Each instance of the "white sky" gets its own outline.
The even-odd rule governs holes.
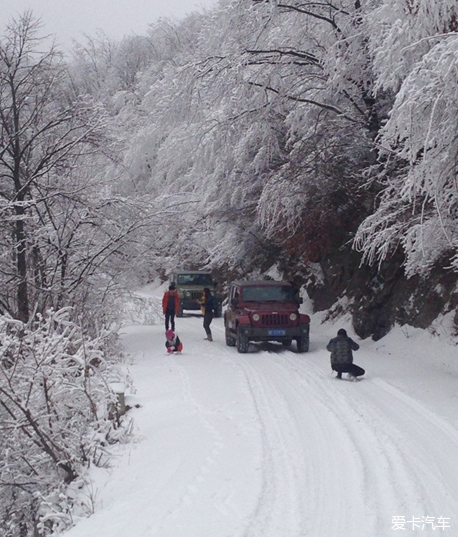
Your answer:
[[[6,24],[14,17],[26,10],[31,9],[36,17],[41,17],[45,32],[57,36],[57,42],[65,46],[70,45],[72,38],[82,42],[84,34],[93,36],[99,28],[109,37],[118,38],[132,34],[144,34],[149,24],[161,17],[181,17],[190,12],[216,5],[217,0],[1,0],[0,13],[0,36],[2,35]]]

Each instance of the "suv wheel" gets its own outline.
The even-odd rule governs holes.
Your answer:
[[[297,344],[297,349],[299,353],[309,352],[309,335],[307,334],[303,334],[302,336],[297,338],[296,340]]]
[[[237,337],[236,341],[237,349],[239,353],[247,353],[248,351],[249,343],[247,335],[241,331],[239,328],[237,331]]]
[[[292,340],[283,340],[282,343],[283,346],[286,347],[290,346],[292,342]]]
[[[230,347],[232,347],[236,346],[236,339],[226,327],[225,332],[225,337],[226,345]]]
[[[179,318],[183,317],[183,308],[180,306],[178,311],[176,315]]]

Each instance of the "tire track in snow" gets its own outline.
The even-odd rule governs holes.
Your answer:
[[[322,401],[313,390],[304,390],[304,382],[282,366],[286,350],[281,350],[281,356],[265,352],[240,355],[233,349],[224,349],[228,356],[246,377],[263,435],[263,485],[254,510],[241,535],[245,537],[341,537],[344,526],[352,537],[366,537],[376,535],[370,530],[374,525],[367,513],[363,495],[357,491],[364,490],[364,476],[358,452],[358,447],[340,426],[340,417],[329,411],[326,401]],[[358,496],[354,502],[354,491],[349,497],[349,483]],[[339,470],[343,465],[349,470],[344,473]],[[366,521],[366,525],[361,529],[361,520]]]
[[[406,466],[404,454],[391,442],[389,436],[383,432],[383,425],[378,430],[368,426],[359,408],[349,407],[347,398],[337,391],[329,392],[329,383],[323,382],[319,376],[311,375],[310,369],[303,381],[314,397],[319,398],[330,414],[334,415],[337,425],[333,433],[336,438],[348,437],[354,447],[354,452],[350,455],[360,466],[359,471],[363,476],[363,486],[358,495],[354,493],[353,502],[365,505],[366,509],[364,518],[373,528],[373,534],[378,536],[391,534],[390,523],[393,515],[397,514],[397,507],[404,504],[411,498],[419,498],[420,491],[412,479],[413,475]],[[347,461],[342,457],[339,471],[344,481],[351,484],[351,476],[348,472],[346,466]],[[366,526],[362,535],[371,535]],[[349,389],[358,389],[352,384]],[[344,521],[345,527],[348,521]]]
[[[264,430],[271,429],[282,412],[271,407],[281,398],[289,400],[291,411],[289,426],[295,428],[304,420],[314,437],[315,448],[328,452],[316,466],[320,470],[312,477],[312,485],[317,493],[310,500],[314,506],[305,519],[305,533],[295,533],[294,526],[279,535],[304,535],[317,537],[346,534],[363,537],[392,535],[392,516],[403,515],[407,518],[426,516],[457,518],[458,474],[455,463],[458,444],[458,433],[451,425],[403,393],[380,380],[375,382],[349,383],[324,378],[323,369],[305,358],[282,350],[281,355],[255,354],[237,358],[251,381],[253,398],[263,401],[257,408]],[[250,537],[264,534],[275,514],[268,514],[264,522],[260,521],[265,513],[281,510],[280,494],[267,493],[265,487],[257,503],[264,506],[253,514],[250,529],[244,534]],[[293,407],[301,404],[313,408],[313,413],[322,413],[325,430],[312,427],[313,417],[305,414],[297,419]],[[277,457],[265,458],[268,463],[277,465],[277,472],[287,477],[287,471]],[[265,432],[265,450],[276,441],[273,433]],[[302,484],[298,481],[292,485],[298,495],[308,496]],[[328,453],[331,445],[340,446],[334,462]],[[326,470],[323,460],[331,464],[332,472]],[[358,527],[354,528],[353,519],[359,519]],[[434,530],[425,527],[423,535]],[[316,520],[316,524],[310,524],[310,519]]]
[[[245,367],[244,371],[248,388],[251,396],[261,430],[262,448],[261,473],[262,471],[261,491],[252,517],[243,533],[244,537],[258,537],[272,535],[297,535],[300,522],[296,490],[297,475],[301,468],[295,468],[296,461],[292,461],[290,453],[297,452],[298,440],[290,433],[286,435],[281,423],[284,418],[284,410],[280,416],[278,407],[274,412],[269,400],[269,395],[264,383],[254,374]],[[278,405],[278,393],[274,394]],[[272,388],[268,387],[272,396]]]
[[[339,455],[332,448],[338,424],[332,415],[326,418],[324,428],[321,419],[323,412],[329,414],[321,401],[304,392],[302,384],[291,378],[272,361],[272,357],[264,353],[236,359],[240,367],[245,373],[261,427],[263,444],[262,485],[256,508],[247,522],[242,537],[298,537],[303,536],[330,537],[342,535],[342,523],[348,516],[348,480],[340,478],[338,468],[342,462]],[[362,488],[363,474],[358,471],[359,465],[349,457],[357,450],[345,433],[339,439],[340,449],[348,458],[349,475],[355,488]],[[352,508],[352,518],[347,523],[353,536],[367,536],[367,526],[361,532],[360,521],[364,517],[364,510],[357,506]],[[333,426],[331,431],[327,426],[330,418]],[[336,488],[342,494],[335,494]]]
[[[320,386],[317,396],[329,395],[329,388],[336,382],[337,390],[333,388],[327,403],[329,409],[341,418],[341,424],[360,452],[366,478],[366,493],[377,520],[377,535],[392,535],[391,521],[393,515],[414,516],[442,516],[457,520],[458,474],[456,467],[456,456],[458,445],[458,432],[449,423],[397,389],[380,379],[367,379],[357,384],[324,380],[322,369],[312,362],[306,363],[287,357],[283,364],[295,367],[305,382],[313,375],[313,386],[308,383],[310,390]],[[422,531],[423,536],[435,530],[429,528]]]

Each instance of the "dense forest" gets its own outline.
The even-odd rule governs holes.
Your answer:
[[[307,291],[317,310],[329,310],[329,315],[350,314],[359,337],[382,338],[396,322],[427,328],[438,315],[455,312],[458,298],[458,10],[455,0],[370,0],[302,1],[222,0],[214,9],[190,15],[180,21],[161,20],[151,25],[146,35],[128,36],[116,42],[101,34],[74,45],[71,55],[64,55],[46,36],[45,25],[28,12],[14,20],[0,33],[0,431],[0,529],[5,537],[42,535],[71,526],[74,503],[68,492],[90,464],[104,464],[104,446],[119,439],[127,427],[112,410],[115,403],[107,382],[118,379],[121,352],[116,346],[116,328],[129,290],[166,274],[177,265],[215,270],[219,281],[264,274],[272,268]]]

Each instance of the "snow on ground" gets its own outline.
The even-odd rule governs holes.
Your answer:
[[[93,493],[95,513],[67,532],[66,537],[381,537],[396,535],[458,535],[458,362],[456,350],[443,326],[440,338],[420,330],[398,328],[379,342],[363,340],[354,360],[368,372],[360,383],[336,379],[331,373],[326,344],[341,326],[351,332],[351,326],[322,324],[318,315],[312,318],[310,353],[300,354],[276,344],[252,345],[247,355],[225,345],[222,319],[213,320],[214,343],[205,342],[201,316],[192,312],[176,321],[177,331],[184,344],[183,354],[170,356],[165,353],[163,325],[129,325],[122,330],[122,340],[133,358],[129,369],[137,391],[127,397],[135,423],[134,443],[115,447],[112,469],[94,471]],[[141,292],[158,305],[164,288],[153,287]]]

